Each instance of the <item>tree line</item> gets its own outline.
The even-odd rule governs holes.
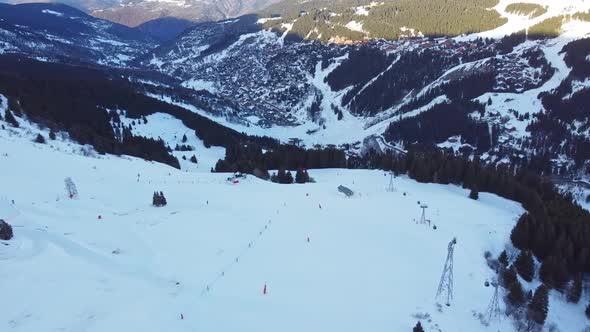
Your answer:
[[[266,27],[280,30],[283,23],[294,23],[292,33],[303,39],[319,38],[325,41],[332,37],[338,36],[353,40],[360,40],[367,36],[373,38],[381,38],[395,40],[406,34],[402,28],[411,28],[422,33],[427,36],[457,36],[463,34],[490,30],[500,26],[506,22],[495,10],[488,10],[498,4],[498,0],[449,0],[445,1],[433,0],[426,0],[420,1],[408,0],[386,1],[370,6],[373,1],[369,0],[360,1],[356,0],[314,0],[302,2],[284,1],[268,8],[261,14],[266,17],[278,16],[282,19],[267,22]],[[344,26],[351,21],[362,22],[365,33],[351,30]],[[360,6],[368,6],[368,15],[359,15],[355,9]]]
[[[506,12],[516,14],[527,16],[534,18],[542,15],[547,12],[547,8],[538,4],[532,3],[511,3],[506,8]]]
[[[521,203],[527,212],[522,215],[512,232],[511,239],[515,247],[532,254],[541,262],[540,277],[551,288],[565,292],[565,285],[577,275],[590,273],[590,214],[573,201],[571,194],[562,195],[550,181],[529,170],[517,168],[513,165],[482,165],[476,155],[473,160],[447,152],[433,149],[429,146],[412,145],[406,155],[383,154],[385,155],[370,154],[367,158],[357,160],[356,166],[391,170],[398,174],[407,174],[418,182],[449,184],[454,184],[479,191],[489,192]]]
[[[98,69],[41,62],[16,55],[0,55],[0,92],[8,98],[9,102],[6,122],[18,125],[13,116],[24,116],[43,127],[49,128],[52,132],[63,131],[68,133],[71,139],[79,143],[92,145],[98,153],[125,154],[164,163],[179,168],[179,161],[170,154],[172,148],[167,146],[160,138],[156,140],[133,135],[131,127],[121,128],[119,116],[114,110],[125,110],[126,116],[138,120],[156,112],[167,113],[182,121],[185,126],[194,130],[194,134],[203,141],[206,146],[227,146],[242,142],[256,142],[263,147],[271,147],[279,143],[275,140],[267,137],[253,137],[235,131],[188,110],[147,96],[137,89],[132,83],[118,77],[116,69],[109,73]],[[118,126],[114,128],[113,123]]]
[[[258,175],[263,178],[270,178],[268,170],[282,170],[284,173],[287,170],[298,170],[332,168],[346,168],[347,164],[345,152],[334,147],[307,149],[290,144],[280,144],[271,149],[264,151],[260,145],[254,143],[250,144],[238,144],[227,147],[225,158],[217,162],[214,172],[239,172]],[[282,179],[281,175],[277,173],[277,180]]]

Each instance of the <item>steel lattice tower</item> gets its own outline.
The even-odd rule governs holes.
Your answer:
[[[437,299],[443,292],[446,292],[447,301],[445,305],[450,306],[450,302],[453,297],[453,259],[454,247],[458,241],[454,237],[453,240],[449,242],[448,247],[448,252],[442,275],[439,284],[436,295]]]
[[[395,177],[393,172],[390,172],[390,180],[389,185],[387,189],[388,192],[395,192],[396,190],[394,184],[394,177]]]
[[[493,320],[491,319],[497,318],[499,321],[501,317],[501,312],[499,304],[499,285],[496,279],[492,283],[493,288],[494,286],[494,291],[493,296],[489,305],[486,312],[487,322],[489,323]]]
[[[417,222],[420,224],[426,224],[430,222],[430,221],[426,219],[425,214],[425,212],[428,207],[429,206],[424,204],[419,207],[422,209],[422,213],[419,221]]]

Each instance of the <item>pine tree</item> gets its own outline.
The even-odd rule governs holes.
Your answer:
[[[281,167],[281,169],[280,167],[276,176],[277,183],[283,184],[287,183],[285,182],[286,177],[286,173],[285,169]]]
[[[579,272],[574,278],[573,282],[571,286],[568,291],[567,298],[568,302],[574,303],[578,303],[581,297],[582,291],[582,276]]]
[[[474,200],[478,200],[479,198],[479,193],[476,188],[472,189],[469,195],[469,199],[470,198]]]
[[[198,161],[195,155],[193,155],[190,159],[191,162],[196,164],[197,162],[198,164]]]
[[[422,326],[420,321],[419,320],[413,329],[413,332],[424,332],[424,330]]]
[[[542,281],[554,288],[561,290],[568,281],[569,279],[569,275],[566,264],[564,259],[556,256],[551,256],[546,258],[543,262],[539,271],[540,276]]]
[[[521,252],[514,263],[514,265],[519,275],[526,281],[531,282],[533,279],[535,272],[534,267],[534,263],[532,255],[529,251],[521,251]]]
[[[185,133],[182,138],[182,143],[186,143],[187,141],[187,137]]]
[[[514,282],[518,281],[517,276],[517,274],[514,267],[512,265],[511,267],[504,270],[501,276],[504,287],[509,288]]]
[[[159,192],[155,191],[153,195],[153,205],[157,207],[161,207],[167,205],[167,202],[165,197],[164,196],[163,192]]]
[[[524,250],[530,249],[531,236],[530,233],[530,216],[527,214],[523,214],[519,219],[516,225],[513,229],[511,233],[511,240],[514,246],[519,249]]]
[[[46,143],[46,141],[44,137],[39,133],[36,137],[34,141],[35,143],[44,144]]]
[[[285,183],[288,184],[292,184],[294,180],[291,172],[289,171],[287,171],[285,179]]]
[[[526,301],[525,294],[523,289],[522,286],[518,280],[515,280],[508,288],[508,293],[507,297],[509,301],[512,305],[518,306],[523,305]]]
[[[538,324],[542,326],[546,320],[549,308],[549,304],[548,295],[549,290],[546,285],[541,285],[536,289],[531,301],[528,306],[528,318]]]
[[[10,110],[7,109],[5,113],[5,118],[4,116],[5,121],[14,127],[19,127],[19,124]]]
[[[589,303],[586,308],[585,313],[588,319],[590,319],[590,300]]]
[[[13,236],[13,230],[11,225],[7,223],[2,219],[0,219],[0,240],[10,240]]]
[[[505,268],[507,267],[509,263],[507,254],[505,250],[503,250],[499,256],[498,258],[498,262],[501,264],[503,268]]]
[[[51,140],[55,140],[56,139],[56,135],[53,129],[52,130],[51,129],[49,133],[49,137]]]
[[[74,198],[78,196],[78,193],[76,185],[70,177],[66,177],[64,181],[67,193],[70,198]]]
[[[302,184],[308,182],[309,180],[307,173],[302,170],[304,169],[299,168],[296,173],[295,180],[296,183]]]

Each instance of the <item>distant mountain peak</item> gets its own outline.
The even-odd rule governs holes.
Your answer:
[[[254,12],[279,1],[280,0],[138,0],[134,1],[128,0],[124,0],[117,5],[101,9],[90,12],[94,16],[109,20],[132,27],[138,26],[149,21],[169,17],[195,22],[208,21],[215,21],[235,17]]]

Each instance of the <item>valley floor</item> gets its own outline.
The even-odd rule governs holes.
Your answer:
[[[495,275],[485,264],[484,251],[497,255],[507,242],[509,233],[523,209],[520,205],[483,192],[478,202],[467,198],[468,191],[452,186],[421,184],[402,176],[395,180],[396,192],[388,192],[389,177],[380,171],[354,170],[311,170],[316,183],[303,185],[278,185],[249,177],[234,185],[226,181],[228,174],[190,173],[137,159],[107,156],[87,157],[55,150],[55,146],[36,144],[0,131],[0,216],[14,226],[14,240],[0,242],[0,331],[409,331],[420,318],[428,331],[512,331],[510,320],[494,321],[486,328],[475,316],[486,311],[494,290],[483,285]],[[451,238],[457,237],[454,265],[455,296],[449,308],[435,294]],[[573,316],[562,299],[552,298],[549,321],[559,321],[563,331],[574,331],[585,323],[583,315]],[[414,223],[420,216],[419,202],[428,205],[427,216],[438,229]],[[65,191],[64,178],[71,177],[78,187],[79,197],[70,200]],[[169,204],[164,208],[151,207],[152,193],[163,190]],[[355,197],[346,198],[336,190],[339,184],[355,190]]]

